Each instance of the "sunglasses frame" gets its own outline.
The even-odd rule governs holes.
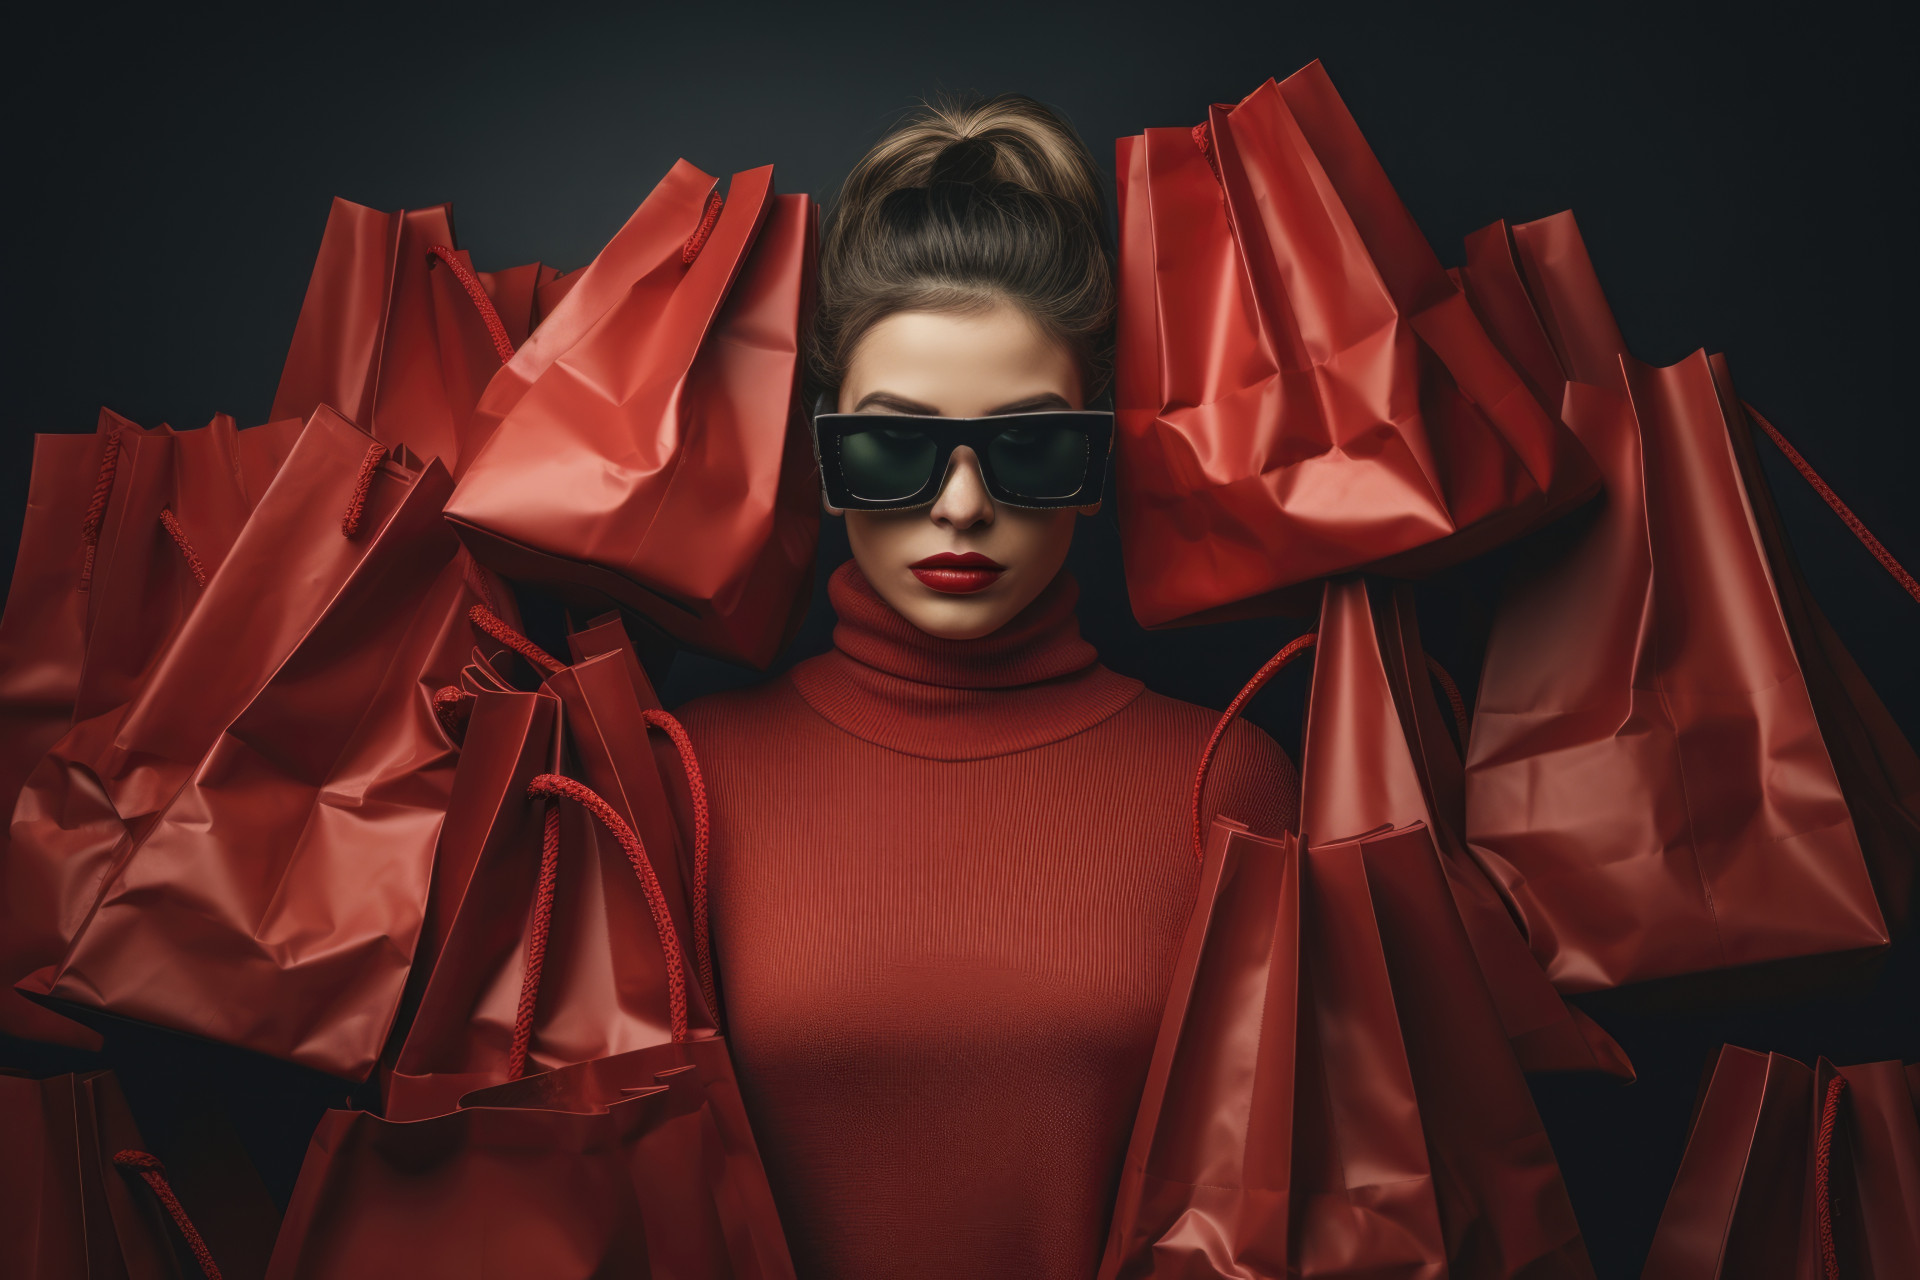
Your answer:
[[[845,510],[906,510],[931,504],[937,499],[951,470],[953,450],[963,444],[973,448],[985,486],[994,502],[1017,507],[1045,509],[1091,505],[1101,500],[1112,448],[1114,413],[1110,410],[1048,410],[971,418],[865,413],[816,413],[812,420],[812,437],[824,495],[831,506]],[[1067,420],[1088,439],[1088,460],[1079,486],[1073,493],[1056,498],[1036,498],[1012,493],[997,481],[986,447],[987,442],[1010,424],[1040,419]],[[909,424],[933,437],[938,453],[928,481],[910,498],[880,500],[859,498],[848,489],[841,464],[840,447],[845,436],[891,424],[897,427]]]

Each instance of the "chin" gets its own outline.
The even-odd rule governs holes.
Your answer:
[[[963,604],[952,601],[930,601],[906,614],[906,620],[929,635],[945,639],[978,639],[983,635],[992,635],[1014,616],[1002,608],[996,608],[985,601]]]
[[[1013,617],[1019,610],[1006,608],[1007,601],[960,597],[913,600],[908,607],[898,611],[921,630],[940,639],[963,640],[979,638],[997,630]]]

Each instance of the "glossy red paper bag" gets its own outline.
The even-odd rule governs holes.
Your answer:
[[[538,582],[573,603],[598,608],[611,601],[640,613],[684,645],[764,667],[791,636],[806,605],[818,516],[812,455],[800,386],[799,334],[810,296],[817,211],[805,196],[774,196],[769,168],[736,174],[725,201],[701,215],[689,208],[691,175],[677,167],[502,373],[499,410],[491,387],[481,415],[501,411],[500,423],[460,482],[448,513],[475,556],[512,579]],[[686,213],[677,241],[662,234],[661,211]]]
[[[199,430],[181,432],[168,429],[123,432],[113,467],[113,498],[105,509],[89,587],[86,653],[73,713],[76,723],[103,715],[131,700],[200,597],[210,576],[224,561],[250,515],[303,430],[305,421],[287,419],[239,431],[230,416],[221,413]]]
[[[560,706],[552,693],[478,687],[468,679],[462,751],[435,864],[429,932],[435,945],[431,969],[415,972],[419,991],[390,1071],[383,1072],[384,1115],[396,1120],[413,1120],[450,1112],[466,1092],[507,1080],[542,877],[546,813],[543,799],[528,792],[532,779],[562,768]],[[562,834],[571,834],[574,843],[591,838],[582,831]]]
[[[1122,1177],[1100,1278],[1217,1276],[1378,1277],[1587,1276],[1592,1274],[1551,1150],[1488,997],[1424,827],[1300,847],[1296,839],[1266,840],[1222,819],[1213,826],[1199,898],[1183,947]]]
[[[704,253],[704,240],[694,240],[703,224],[715,194],[715,179],[680,159],[587,267],[537,282],[534,297],[535,325],[524,343],[517,343],[514,355],[489,382],[473,415],[475,439],[484,441],[546,371],[573,348],[634,289],[658,297],[670,292],[688,266],[690,248]]]
[[[1465,848],[1461,761],[1433,694],[1408,585],[1344,577],[1324,585],[1319,630],[1290,643],[1247,684],[1214,733],[1216,743],[1226,722],[1295,655],[1311,646],[1318,653],[1305,746],[1318,765],[1302,774],[1303,820],[1311,815],[1314,829],[1352,831],[1420,826],[1429,831],[1486,985],[1521,1063],[1527,1071],[1598,1070],[1632,1079],[1631,1063],[1606,1033],[1554,991],[1489,877]],[[1199,786],[1203,787],[1212,747],[1203,757]],[[1198,806],[1193,815],[1196,850],[1200,835]]]
[[[591,783],[629,824],[648,851],[682,947],[684,963],[705,1012],[695,1014],[696,1026],[719,1025],[718,998],[706,921],[706,816],[703,806],[689,803],[685,828],[669,794],[669,777],[674,781],[676,797],[688,795],[699,768],[691,742],[675,718],[666,714],[637,654],[626,623],[618,614],[600,617],[568,635],[573,667],[550,678],[548,687],[561,697],[567,718],[569,749],[580,763],[580,777]],[[588,664],[587,659],[604,654],[618,654],[618,663]]]
[[[424,457],[437,458],[456,476],[480,441],[470,431],[475,406],[517,341],[524,341],[531,322],[532,293],[542,272],[538,264],[478,277],[455,244],[449,205],[386,212],[334,199],[274,403],[272,417],[305,417],[324,404],[391,445],[403,444]],[[490,299],[484,308],[472,294],[492,282],[511,319],[503,319]]]
[[[642,1141],[659,1114],[658,1094],[641,1093],[599,1114],[474,1108],[410,1124],[390,1123],[364,1112],[328,1111],[313,1136],[268,1273],[274,1279],[454,1276],[484,1280],[593,1280],[652,1277],[644,1216],[627,1173],[627,1148]]]
[[[10,819],[19,791],[42,757],[70,727],[83,662],[92,560],[97,552],[98,526],[111,492],[113,473],[102,465],[118,453],[118,428],[126,421],[103,409],[98,430],[92,435],[37,434],[19,550],[0,624],[0,804]],[[0,992],[0,1028],[23,1037],[97,1049],[98,1035],[23,999],[10,989]],[[20,976],[31,966],[26,957],[14,957],[16,933],[0,928],[0,981]],[[0,837],[0,875],[4,874],[6,837]]]
[[[1891,1280],[1920,1273],[1920,1129],[1906,1075],[1898,1061],[1837,1068],[1823,1058],[1813,1070],[1789,1058],[1726,1046],[1722,1050],[1690,1131],[1687,1146],[1643,1272],[1643,1280]]]
[[[1606,1032],[1555,992],[1505,907],[1493,882],[1472,858],[1463,841],[1464,801],[1460,758],[1433,693],[1421,644],[1410,586],[1374,580],[1341,579],[1326,585],[1316,643],[1316,672],[1304,749],[1314,766],[1302,771],[1302,830],[1351,832],[1422,825],[1429,833],[1485,983],[1521,1064],[1528,1071],[1601,1070],[1630,1080],[1634,1074],[1625,1054]]]
[[[84,604],[79,669],[71,690],[71,723],[59,740],[48,744],[7,814],[30,826],[53,820],[69,826],[90,812],[111,829],[118,824],[86,765],[109,746],[120,716],[201,595],[304,424],[288,421],[237,432],[230,416],[219,415],[201,431],[144,430],[115,416],[102,416],[113,437],[95,470],[69,478],[92,488],[96,518],[85,522],[84,591],[65,590]],[[34,1039],[49,1034],[71,1042],[72,1036],[49,1028],[51,1012],[23,1001],[10,985],[52,957],[45,897],[49,869],[31,832],[20,851],[0,854],[0,971],[9,988],[0,1002],[0,1026]],[[47,620],[54,634],[74,643],[56,609]]]
[[[93,435],[36,434],[21,538],[0,627],[0,768],[0,799],[10,814],[14,797],[41,755],[69,727],[84,651],[91,562],[97,546],[97,518],[90,513],[104,460],[118,452],[117,428],[123,420],[102,410],[100,428]],[[103,513],[114,475],[109,469],[99,503]]]
[[[434,1258],[443,1238],[452,1256],[465,1257],[467,1234],[493,1230],[512,1259],[564,1229],[555,1274],[585,1273],[607,1258],[663,1276],[785,1280],[794,1274],[723,1041],[707,1029],[690,1035],[685,1009],[700,999],[673,957],[685,955],[655,877],[647,877],[660,988],[649,994],[668,1011],[664,1027],[646,1047],[516,1079],[536,1054],[551,1057],[568,1020],[597,1004],[610,1024],[636,1021],[593,995],[601,973],[565,963],[561,943],[567,928],[563,889],[589,868],[563,855],[572,839],[549,809],[542,819],[540,867],[521,869],[524,924],[496,930],[496,942],[516,940],[519,963],[475,999],[476,985],[442,976],[475,971],[473,942],[488,886],[502,871],[498,841],[479,851],[451,938],[388,1088],[387,1115],[330,1112],[311,1146],[276,1255],[275,1276],[353,1276],[406,1259]],[[636,694],[561,709],[552,693],[501,692],[470,680],[471,710],[458,801],[475,805],[469,820],[449,820],[448,840],[486,839],[512,824],[501,819],[522,797],[550,802],[563,795],[615,839],[627,859],[650,857],[611,803],[571,779],[536,775],[557,716],[588,713],[602,719]],[[637,667],[624,643],[550,676],[627,680]],[[465,1001],[475,1021],[456,1071],[408,1075],[408,1068],[446,1064],[449,1017]],[[515,1189],[518,1170],[571,1192],[565,1208]],[[487,1009],[504,986],[514,995],[507,1025]],[[599,647],[616,638],[596,627],[582,637],[582,647]],[[573,1030],[608,1036],[634,1031],[582,1025]],[[644,744],[627,767],[652,767]],[[629,801],[636,791],[632,777],[614,780]],[[563,987],[586,977],[586,1001]],[[517,1163],[506,1159],[500,1134],[509,1132]],[[622,979],[640,979],[639,965],[625,964]],[[694,883],[694,901],[704,903],[703,882]],[[523,645],[534,661],[559,665]],[[487,1078],[500,1084],[466,1093]]]
[[[275,1275],[359,1275],[393,1255],[432,1256],[432,1243],[445,1238],[457,1254],[474,1231],[493,1232],[506,1257],[526,1259],[534,1247],[556,1250],[541,1274],[598,1274],[613,1262],[649,1274],[645,1264],[677,1258],[719,1238],[669,1214],[663,1229],[675,1234],[649,1243],[648,1221],[660,1222],[663,1207],[710,1206],[708,1182],[727,1157],[717,1131],[710,1141],[698,1131],[690,1167],[686,1125],[673,1122],[708,1109],[704,1089],[640,1084],[611,1090],[590,1101],[574,1095],[549,1108],[536,1097],[510,1109],[460,1103],[460,1094],[480,1083],[519,1079],[537,1052],[548,1060],[570,1051],[559,1039],[569,1032],[609,1039],[627,1035],[647,1046],[689,1040],[688,997],[679,941],[640,842],[608,802],[576,780],[549,772],[513,780],[509,799],[539,806],[538,866],[522,868],[519,918],[510,922],[485,910],[491,882],[502,879],[502,849],[484,848],[390,1085],[385,1118],[361,1112],[329,1112],[309,1151],[276,1256]],[[617,976],[631,1000],[649,996],[649,1010],[609,1010],[597,989],[607,964],[602,954],[591,969],[568,963],[565,930],[604,924],[567,904],[597,890],[590,859],[562,855],[584,842],[561,819],[571,809],[609,836],[645,887],[656,963],[650,974],[625,966]],[[499,706],[509,731],[524,708],[477,693],[469,735],[485,730]],[[569,1193],[564,1204],[520,1191],[515,1179],[530,1174]],[[518,960],[495,981],[478,959],[505,943]],[[491,1008],[502,985],[512,1009],[502,1037],[493,1036]],[[662,1207],[660,1180],[677,1174],[691,1183]],[[598,1005],[610,1026],[577,1022],[583,1004]],[[463,1007],[476,1022],[464,1037],[448,1034]],[[709,1252],[706,1269],[661,1274],[725,1275]],[[589,662],[616,667],[621,655],[608,653]],[[648,976],[663,976],[653,990],[638,991]],[[624,939],[599,933],[599,949]],[[551,694],[535,694],[553,711]]]
[[[113,1073],[96,1071],[38,1079],[0,1072],[0,1131],[6,1134],[6,1158],[0,1161],[0,1274],[48,1280],[176,1280],[218,1273],[230,1280],[261,1276],[275,1223],[273,1207],[235,1146],[211,1153],[187,1179],[176,1176],[147,1150]]]
[[[1587,1276],[1592,1274],[1515,1048],[1542,1066],[1628,1068],[1616,1045],[1553,998],[1540,971],[1519,965],[1510,923],[1485,909],[1486,887],[1444,826],[1452,818],[1439,712],[1432,706],[1405,591],[1345,578],[1325,586],[1304,744],[1299,837],[1275,842],[1217,822],[1125,1166],[1102,1278],[1163,1275],[1438,1276]]]
[[[79,911],[64,958],[31,986],[61,1000],[275,1055],[352,1079],[369,1072],[394,1016],[424,912],[434,850],[456,754],[434,712],[432,693],[456,674],[472,643],[467,616],[481,585],[438,516],[449,482],[437,463],[418,469],[386,461],[362,432],[321,410],[277,483],[120,726],[104,778],[125,828],[117,844],[76,851],[64,907]]]
[[[448,913],[443,945],[387,1084],[387,1117],[412,1120],[449,1111],[463,1094],[520,1074],[611,1056],[668,1041],[676,1024],[710,1033],[715,1023],[681,927],[691,918],[673,844],[636,835],[630,848],[616,831],[657,831],[660,814],[627,812],[646,792],[636,774],[655,770],[643,712],[629,673],[637,667],[624,645],[551,672],[538,694],[476,692],[465,747],[475,761],[457,788],[459,808],[450,814],[441,860],[465,871],[465,886],[446,885],[435,897]],[[586,803],[561,803],[535,783],[542,777],[591,796],[618,820],[611,826]],[[662,924],[675,952],[671,963],[663,955]]]
[[[673,1142],[632,1148],[629,1170],[650,1228],[648,1239],[657,1275],[776,1280],[794,1274],[776,1209],[738,1091],[725,1040],[707,1035],[560,1069],[466,1095],[463,1107],[510,1107],[566,1111],[607,1109],[649,1085],[667,1085],[675,1096],[665,1101],[673,1119],[654,1132]]]
[[[1505,541],[1585,497],[1594,473],[1573,435],[1533,395],[1446,276],[1317,63],[1228,107],[1216,106],[1198,129],[1154,129],[1120,143],[1119,380],[1116,384],[1117,474],[1130,595],[1136,615],[1149,627],[1275,611],[1286,588],[1357,568],[1399,573],[1431,571]]]
[[[492,304],[510,345],[516,350],[525,343],[540,319],[539,292],[559,277],[558,269],[539,263],[529,263],[521,266],[490,272],[475,271],[475,275]]]
[[[1606,478],[1606,497],[1587,518],[1537,536],[1499,605],[1483,670],[1467,763],[1467,838],[1524,923],[1533,950],[1560,989],[1572,991],[1882,945],[1887,938],[1852,817],[1821,728],[1729,431],[1728,396],[1704,352],[1663,370],[1626,356],[1570,216],[1503,231],[1492,229],[1471,241],[1466,279],[1475,297],[1505,294],[1504,342],[1549,347],[1560,372],[1536,357],[1535,378],[1562,386],[1562,415],[1588,446]]]
[[[1718,355],[1708,358],[1730,426],[1729,439],[1822,735],[1846,800],[1886,922],[1897,931],[1913,916],[1920,888],[1920,755],[1894,720],[1819,607],[1796,560],[1757,454],[1756,430],[1770,430],[1736,394],[1724,358]]]
[[[103,408],[93,435],[36,435],[27,507],[5,615],[0,621],[0,804],[8,814],[27,774],[72,722],[124,698],[145,660],[161,647],[199,583],[217,564],[299,433],[300,423],[278,422],[236,433],[232,419],[221,413],[202,431],[149,430]],[[105,646],[89,644],[104,610]],[[121,670],[130,654],[134,671]]]

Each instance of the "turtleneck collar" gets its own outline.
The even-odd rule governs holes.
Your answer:
[[[1056,741],[1107,719],[1140,694],[1141,684],[1098,665],[1096,650],[1080,635],[1074,610],[1079,588],[1064,570],[1024,609],[994,633],[971,640],[944,639],[925,633],[891,607],[850,559],[829,580],[829,596],[838,617],[833,651],[795,666],[791,676],[798,691],[816,711],[844,730],[893,750],[930,759],[963,760],[998,756]]]
[[[866,578],[854,560],[842,564],[829,579],[829,598],[839,619],[833,637],[836,649],[855,661],[907,680],[955,688],[1008,688],[1071,674],[1098,661],[1095,649],[1080,636],[1074,611],[1079,589],[1071,575],[1062,570],[1029,605],[999,629],[983,637],[965,640],[941,639],[924,632],[891,607]]]

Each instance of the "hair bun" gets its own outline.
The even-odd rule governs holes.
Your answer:
[[[1064,203],[1095,226],[1105,229],[1103,182],[1085,146],[1067,122],[1046,106],[1026,96],[1006,94],[972,102],[935,101],[888,133],[849,174],[837,201],[836,221],[851,227],[874,215],[894,192],[952,182],[978,186],[1004,184]]]
[[[993,181],[998,163],[998,154],[995,148],[985,137],[973,136],[958,139],[947,144],[934,158],[928,178],[928,187],[946,183],[970,186],[982,186]]]
[[[837,387],[862,336],[885,316],[904,311],[966,312],[1003,302],[1017,306],[1080,361],[1086,395],[1097,396],[1110,374],[1114,302],[1113,259],[1099,172],[1085,145],[1065,120],[1032,98],[1004,95],[971,103],[934,103],[898,124],[850,171],[827,222],[820,253],[819,290],[809,346],[814,379],[823,387]]]

